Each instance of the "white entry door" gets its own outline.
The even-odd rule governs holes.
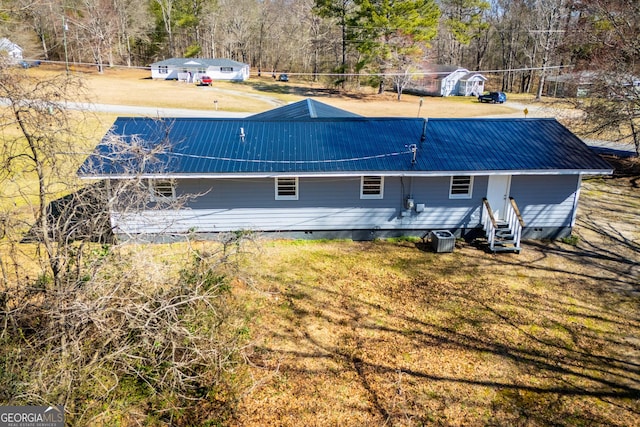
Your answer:
[[[505,210],[509,195],[511,176],[507,175],[496,175],[494,176],[489,176],[486,199],[487,198],[496,220],[500,220],[504,219]]]

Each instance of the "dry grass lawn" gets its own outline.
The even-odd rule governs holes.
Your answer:
[[[250,356],[253,387],[242,403],[236,425],[322,426],[517,425],[581,425],[632,426],[640,424],[639,229],[637,180],[624,179],[590,180],[585,183],[575,246],[559,242],[528,242],[520,255],[491,255],[473,245],[458,243],[454,254],[434,254],[418,242],[312,242],[290,241],[264,242],[260,251],[245,269],[245,280],[237,283],[256,315],[252,329],[257,346]]]
[[[247,392],[239,403],[236,426],[277,426],[561,425],[640,426],[640,276],[638,169],[626,177],[587,180],[583,188],[575,245],[561,242],[527,242],[521,254],[490,255],[480,247],[460,242],[452,254],[433,254],[421,242],[263,241],[243,266],[234,288],[253,315],[251,331],[255,345],[248,354]],[[258,112],[307,96],[367,116],[418,116],[419,98],[405,95],[400,103],[392,95],[346,94],[320,85],[278,84],[267,79],[240,84],[216,82],[212,88],[146,79],[148,73],[135,70],[109,70],[102,76],[90,70],[73,70],[84,75],[97,103],[209,109],[214,98],[228,111]],[[471,99],[425,98],[420,117],[459,117],[514,112],[507,107],[481,104]],[[31,73],[52,72],[43,67],[27,70]],[[107,115],[101,126],[108,126],[113,117]]]
[[[513,109],[503,105],[480,104],[475,98],[455,97],[444,98],[424,97],[420,107],[420,97],[405,94],[399,102],[393,93],[377,95],[373,89],[364,87],[356,93],[341,92],[329,83],[313,83],[293,80],[288,83],[276,82],[268,76],[260,78],[254,77],[243,83],[237,83],[216,81],[210,88],[174,81],[151,80],[149,71],[137,69],[108,69],[102,74],[97,73],[96,69],[91,67],[75,67],[71,72],[83,78],[89,90],[90,99],[95,103],[106,104],[209,110],[215,111],[214,101],[218,101],[218,111],[257,113],[308,97],[312,97],[326,103],[361,115],[370,116],[441,117],[467,117],[514,113]],[[64,72],[63,67],[49,65],[26,70],[36,76]]]

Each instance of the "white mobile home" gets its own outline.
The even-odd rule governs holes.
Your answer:
[[[237,81],[244,81],[248,79],[250,75],[250,66],[247,64],[227,59],[176,58],[173,58],[151,64],[151,76],[153,79],[176,80],[191,82],[197,81],[201,76],[206,75],[210,77],[214,80]]]

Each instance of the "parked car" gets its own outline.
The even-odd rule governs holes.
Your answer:
[[[505,93],[501,92],[487,92],[477,97],[479,102],[499,103],[503,103],[506,102],[507,98]]]
[[[289,78],[287,74],[280,74],[278,80],[284,82],[288,82],[289,80]]]
[[[196,80],[196,84],[200,85],[204,85],[209,86],[212,84],[212,78],[208,76],[204,75],[202,75]]]
[[[25,68],[38,67],[41,63],[42,62],[38,60],[32,61],[28,61],[24,60],[26,61],[21,61],[19,64],[21,67],[27,69]]]

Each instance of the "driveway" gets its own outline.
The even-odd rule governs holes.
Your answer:
[[[66,104],[69,109],[96,112],[102,112],[126,115],[131,116],[160,117],[197,117],[220,118],[242,118],[250,115],[253,113],[245,113],[210,110],[202,110],[171,108],[165,108],[138,106],[103,104],[70,102]]]

